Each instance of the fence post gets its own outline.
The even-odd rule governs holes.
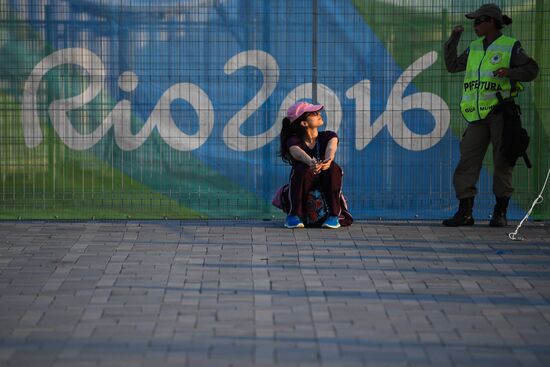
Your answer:
[[[268,193],[272,193],[274,189],[273,182],[273,176],[271,171],[273,158],[277,156],[278,144],[274,144],[275,150],[266,147],[263,149],[262,158],[265,168],[262,175],[262,183],[263,187]],[[264,0],[262,4],[262,40],[263,50],[269,54],[270,52],[270,33],[271,29],[270,24],[270,8],[268,0]],[[265,120],[269,121],[272,118],[278,118],[278,111],[273,102],[272,103],[272,98],[268,98],[265,103],[263,108],[257,112],[262,111]],[[262,200],[262,213],[266,219],[269,219],[272,208],[271,202],[268,196],[267,200]],[[274,113],[270,113],[273,109]],[[249,2],[248,7],[251,6]],[[247,35],[249,30],[247,28]]]
[[[317,90],[317,60],[318,38],[318,0],[313,0],[312,5],[312,95],[313,103],[317,103],[318,99]]]
[[[546,174],[549,160],[547,152],[540,148],[547,145],[540,140],[547,134],[544,128],[544,121],[542,121],[544,114],[543,110],[549,107],[548,101],[543,101],[544,90],[540,75],[533,84],[534,92],[531,101],[535,110],[533,116],[535,120],[539,120],[539,123],[535,123],[534,127],[541,130],[535,132],[531,144],[531,150],[535,147],[539,148],[536,153],[535,162],[533,169],[532,176],[533,194],[536,194],[543,183]],[[534,59],[542,66],[545,58],[543,47],[544,35],[543,29],[544,5],[544,0],[536,0],[535,7],[535,17],[534,28],[532,35],[535,44]],[[544,215],[546,205],[535,206],[533,216],[535,217]],[[540,114],[537,108],[541,109]],[[538,99],[541,103],[537,104]]]
[[[55,22],[55,7],[51,4],[45,4],[45,26],[46,40],[51,43],[53,49],[56,49],[57,35],[58,31]],[[50,126],[47,122],[44,127],[45,142],[47,149],[48,170],[46,176],[51,174],[52,182],[52,192],[55,192],[53,177],[54,177],[54,144],[55,135],[50,127]],[[54,92],[52,86],[53,80],[49,82],[46,78],[46,94],[41,94],[44,101],[47,102]],[[48,116],[45,120],[49,121]],[[46,183],[42,184],[46,186]],[[45,200],[43,204],[45,206]]]

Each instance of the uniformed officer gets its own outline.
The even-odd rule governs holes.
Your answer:
[[[453,183],[456,195],[460,202],[458,210],[453,217],[442,221],[445,226],[465,226],[474,224],[474,219],[472,214],[474,201],[477,191],[476,186],[489,143],[493,146],[494,171],[493,178],[493,192],[496,198],[496,203],[490,225],[500,227],[507,225],[506,211],[513,191],[512,180],[513,167],[508,163],[500,149],[502,144],[503,114],[492,111],[499,102],[497,92],[505,99],[513,98],[524,88],[519,82],[530,82],[537,76],[539,68],[536,62],[528,56],[518,40],[504,35],[500,32],[504,26],[512,23],[512,19],[503,13],[496,4],[484,4],[476,11],[466,14],[466,18],[474,20],[474,29],[477,37],[461,55],[457,57],[457,46],[464,29],[461,25],[454,27],[450,39],[444,44],[445,61],[447,70],[452,73],[466,71],[463,86],[463,93],[460,105],[461,112],[469,124],[460,143],[460,160],[454,172]]]

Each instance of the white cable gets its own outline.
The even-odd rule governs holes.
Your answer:
[[[544,184],[541,191],[538,196],[534,201],[531,207],[525,216],[521,221],[514,232],[508,234],[508,235],[510,239],[515,241],[519,241],[523,240],[523,237],[516,237],[518,233],[519,230],[523,224],[528,218],[532,212],[535,206],[542,203],[543,202],[543,198],[542,194],[544,191],[550,176],[550,168],[549,168]]]

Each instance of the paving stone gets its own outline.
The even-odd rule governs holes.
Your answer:
[[[280,222],[213,221],[37,222],[0,222],[0,366],[274,366],[546,366],[550,355],[550,223],[525,224],[521,231],[527,240],[520,242],[509,241],[505,231],[480,225],[468,228],[446,228],[431,222],[362,222],[334,231],[315,229],[285,230]]]

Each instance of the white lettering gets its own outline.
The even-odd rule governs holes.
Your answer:
[[[89,50],[81,48],[70,48],[57,51],[49,55],[36,65],[25,83],[22,102],[22,124],[26,144],[30,149],[37,146],[43,141],[43,136],[38,115],[37,106],[38,91],[41,80],[47,72],[60,65],[67,64],[73,64],[81,66],[89,75],[89,86],[80,95],[55,101],[50,104],[49,113],[53,126],[59,136],[69,148],[76,150],[85,150],[95,145],[104,135],[110,126],[99,126],[91,134],[81,135],[71,124],[67,115],[69,111],[84,106],[99,94],[103,88],[105,76],[105,68],[100,58]]]
[[[371,95],[370,80],[363,80],[352,87],[345,93],[348,98],[356,100],[356,149],[360,150],[365,148],[386,125],[389,132],[397,144],[408,150],[415,151],[426,150],[438,143],[446,133],[450,124],[450,115],[448,105],[438,96],[430,93],[420,92],[404,97],[403,93],[415,77],[437,61],[437,53],[433,51],[421,57],[405,70],[394,85],[387,103],[385,112],[371,125],[370,120],[370,99]],[[407,127],[403,119],[403,112],[413,109],[422,109],[430,112],[434,118],[436,124],[429,134],[416,134]]]
[[[279,78],[279,67],[275,59],[269,54],[260,50],[243,51],[226,62],[224,69],[225,74],[231,74],[240,69],[247,66],[252,66],[260,70],[263,75],[263,85],[254,97],[238,112],[229,120],[223,131],[223,138],[228,147],[237,151],[249,151],[258,149],[266,145],[278,135],[280,131],[280,123],[276,122],[270,129],[256,136],[245,136],[240,132],[240,128],[249,117],[260,108],[271,95],[275,89]]]
[[[71,64],[80,66],[88,76],[88,86],[81,94],[53,101],[48,108],[49,117],[56,132],[62,141],[72,150],[86,150],[92,148],[113,126],[116,144],[124,151],[138,149],[149,137],[155,127],[161,137],[171,148],[181,151],[195,150],[205,143],[212,131],[214,123],[214,108],[209,97],[199,86],[189,83],[178,83],[165,90],[151,114],[139,132],[132,134],[131,128],[132,106],[130,100],[120,100],[96,129],[90,133],[82,134],[73,127],[68,115],[70,111],[81,108],[91,101],[103,90],[106,73],[102,60],[91,51],[83,48],[70,48],[57,51],[46,57],[36,65],[25,84],[22,102],[22,126],[26,145],[30,148],[38,146],[44,140],[38,114],[37,102],[39,86],[46,73],[60,65]],[[371,82],[365,79],[347,90],[346,97],[355,100],[356,137],[355,146],[357,150],[362,150],[386,127],[397,144],[406,149],[416,151],[428,149],[438,143],[447,132],[450,122],[449,106],[438,96],[424,91],[403,97],[404,92],[415,77],[435,63],[438,54],[433,50],[417,60],[403,72],[394,85],[387,102],[385,111],[371,124]],[[255,136],[244,136],[240,130],[245,121],[267,101],[275,89],[279,80],[279,67],[272,55],[260,50],[251,50],[239,53],[228,60],[224,67],[225,73],[229,75],[246,66],[256,67],[264,77],[263,84],[254,97],[229,120],[223,131],[223,138],[228,147],[237,151],[249,151],[259,149],[269,144],[278,136],[287,108],[297,100],[312,98],[312,83],[307,83],[297,86],[285,98],[281,104],[276,120],[269,129]],[[327,123],[326,129],[338,132],[342,119],[343,113],[340,101],[334,91],[324,84],[318,84],[318,102],[326,105]],[[194,134],[189,135],[179,129],[170,112],[171,103],[179,99],[187,101],[197,114],[199,127]],[[409,129],[403,119],[403,112],[413,109],[422,109],[431,113],[435,121],[435,127],[428,134],[417,134]],[[138,86],[138,77],[131,71],[126,71],[119,77],[119,88],[130,93]]]
[[[73,127],[67,112],[84,106],[99,94],[103,88],[105,73],[105,68],[100,58],[89,50],[78,48],[59,50],[43,59],[33,70],[25,84],[22,107],[24,132],[26,145],[31,148],[40,144],[43,138],[37,111],[37,93],[41,80],[47,72],[57,66],[65,64],[73,64],[81,66],[88,74],[90,79],[88,88],[79,95],[54,101],[50,105],[48,109],[52,124],[60,139],[72,150],[86,150],[92,147],[114,126],[117,145],[124,151],[138,149],[150,135],[155,127],[165,142],[174,149],[184,151],[198,149],[208,138],[214,126],[214,108],[206,93],[196,85],[187,83],[177,83],[164,92],[146,123],[135,136],[131,131],[131,102],[127,100],[119,101],[110,113],[94,131],[88,134],[81,134]],[[194,135],[187,135],[178,128],[170,113],[171,102],[182,99],[190,103],[198,115],[199,121],[199,129]],[[123,90],[130,91],[137,87],[137,76],[130,72],[125,72],[118,83]]]

